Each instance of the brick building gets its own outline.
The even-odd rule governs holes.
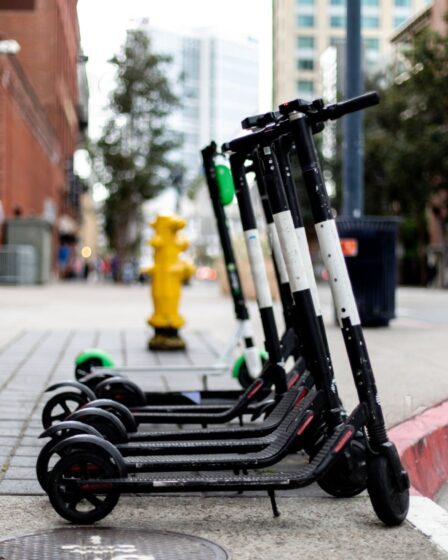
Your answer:
[[[21,50],[16,54],[0,54],[0,214],[4,221],[15,215],[43,217],[53,224],[53,254],[56,254],[61,223],[70,224],[75,234],[79,209],[79,186],[73,174],[73,154],[78,143],[80,130],[85,124],[80,118],[79,98],[77,72],[79,61],[80,40],[76,8],[78,0],[0,0],[0,40],[16,40]]]

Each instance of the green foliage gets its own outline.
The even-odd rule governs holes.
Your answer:
[[[448,177],[448,123],[447,118],[448,100],[444,92],[448,76],[448,39],[426,30],[417,36],[413,45],[403,52],[403,67],[391,86],[382,91],[379,109],[366,113],[366,192],[369,191],[368,206],[375,212],[395,212],[414,215],[423,212],[429,196]]]
[[[166,74],[166,68],[169,58],[152,52],[149,38],[143,30],[133,30],[128,32],[126,40],[120,52],[109,61],[116,69],[117,85],[110,97],[109,108],[110,116],[95,147],[95,163],[98,176],[110,194],[104,204],[105,230],[110,247],[118,256],[122,265],[139,247],[142,225],[141,205],[144,201],[153,197],[171,184],[171,173],[180,166],[170,158],[170,152],[181,144],[179,136],[167,129],[166,120],[178,102],[171,90]]]
[[[365,213],[373,215],[399,215],[402,219],[401,236],[404,252],[403,258],[415,262],[407,267],[418,271],[420,283],[424,281],[424,258],[427,239],[427,229],[425,212],[432,193],[448,186],[448,98],[445,93],[448,80],[448,38],[425,29],[417,35],[411,44],[401,51],[397,61],[381,75],[377,76],[366,86],[366,90],[374,89],[380,92],[381,105],[365,112]],[[331,164],[339,179],[340,156]]]

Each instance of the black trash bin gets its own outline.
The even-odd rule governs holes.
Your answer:
[[[364,216],[360,218],[337,217],[336,222],[348,270],[359,311],[362,326],[388,326],[390,319],[395,318],[395,292],[397,281],[397,264],[396,253],[399,219],[394,217],[384,217]]]

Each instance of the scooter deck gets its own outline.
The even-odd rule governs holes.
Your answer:
[[[278,399],[280,399],[267,418],[260,422],[252,423],[244,426],[230,425],[219,427],[158,431],[140,431],[129,434],[129,442],[158,441],[174,441],[232,439],[252,438],[265,436],[272,432],[281,422],[292,406],[300,391],[303,386],[312,387],[312,379],[310,373],[306,372],[300,377],[298,374],[290,379],[290,389]]]
[[[293,407],[272,435],[276,435],[265,448],[255,452],[188,455],[156,455],[146,456],[142,455],[123,457],[128,472],[143,471],[147,472],[176,471],[196,469],[213,470],[237,468],[241,469],[260,468],[264,466],[269,466],[280,461],[282,457],[286,455],[300,428],[309,424],[322,408],[324,403],[323,394],[314,390],[310,391],[304,388],[297,398]]]
[[[125,493],[166,493],[183,491],[190,492],[218,491],[283,490],[298,488],[309,485],[325,474],[338,458],[353,437],[360,424],[358,416],[365,417],[361,404],[346,422],[337,428],[332,435],[308,464],[302,467],[295,472],[259,473],[236,475],[226,472],[196,473],[160,473],[145,475],[141,473],[131,474],[126,478],[81,480],[71,479],[64,481],[68,490],[73,491],[77,490],[87,493],[105,493],[118,491]],[[58,481],[52,472],[49,482],[49,491],[57,485]]]
[[[142,395],[146,401],[144,405],[132,407],[132,411],[137,414],[148,412],[156,413],[187,412],[221,412],[230,408],[244,394],[244,390],[204,390],[188,391],[178,392],[157,392],[145,391]],[[298,346],[298,339],[296,334],[291,328],[284,332],[281,341],[282,353],[285,361],[294,354]],[[94,390],[99,378],[107,384],[106,374],[120,373],[114,368],[103,368],[87,375],[80,381]],[[302,372],[305,368],[305,361],[300,357],[292,368],[296,371]],[[103,397],[120,401],[122,388],[118,387],[116,397],[112,394],[104,394]],[[163,367],[159,373],[163,376]]]

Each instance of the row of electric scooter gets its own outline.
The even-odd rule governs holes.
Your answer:
[[[241,124],[248,133],[223,145],[220,155],[214,142],[202,150],[204,170],[216,219],[237,320],[246,350],[238,364],[244,364],[243,382],[249,385],[241,391],[202,391],[190,399],[187,393],[164,393],[146,392],[111,368],[90,367],[97,364],[84,364],[86,372],[77,363],[77,380],[51,386],[50,391],[60,391],[48,401],[43,410],[44,438],[48,438],[37,459],[37,477],[55,510],[64,518],[75,523],[90,523],[104,518],[115,506],[121,494],[220,491],[267,491],[275,517],[278,513],[274,491],[303,487],[317,481],[326,492],[337,497],[353,497],[367,488],[375,513],[387,525],[398,525],[406,518],[409,502],[409,481],[393,443],[388,438],[370,361],[313,137],[324,129],[325,122],[379,103],[375,92],[326,107],[320,99],[310,102],[299,99],[280,105],[279,111],[247,118]],[[336,313],[348,356],[360,403],[349,413],[345,410],[338,393],[296,186],[291,171],[291,157],[298,158],[323,261],[328,271]],[[234,184],[265,341],[266,355],[256,350],[224,211]],[[279,290],[285,326],[283,334],[279,336],[247,174],[253,175],[261,199]],[[267,469],[298,449],[306,452],[310,461],[295,472],[275,472]],[[140,424],[171,424],[173,429],[142,431]],[[217,162],[225,153],[229,160],[231,176]],[[294,363],[286,372],[285,363]]]

